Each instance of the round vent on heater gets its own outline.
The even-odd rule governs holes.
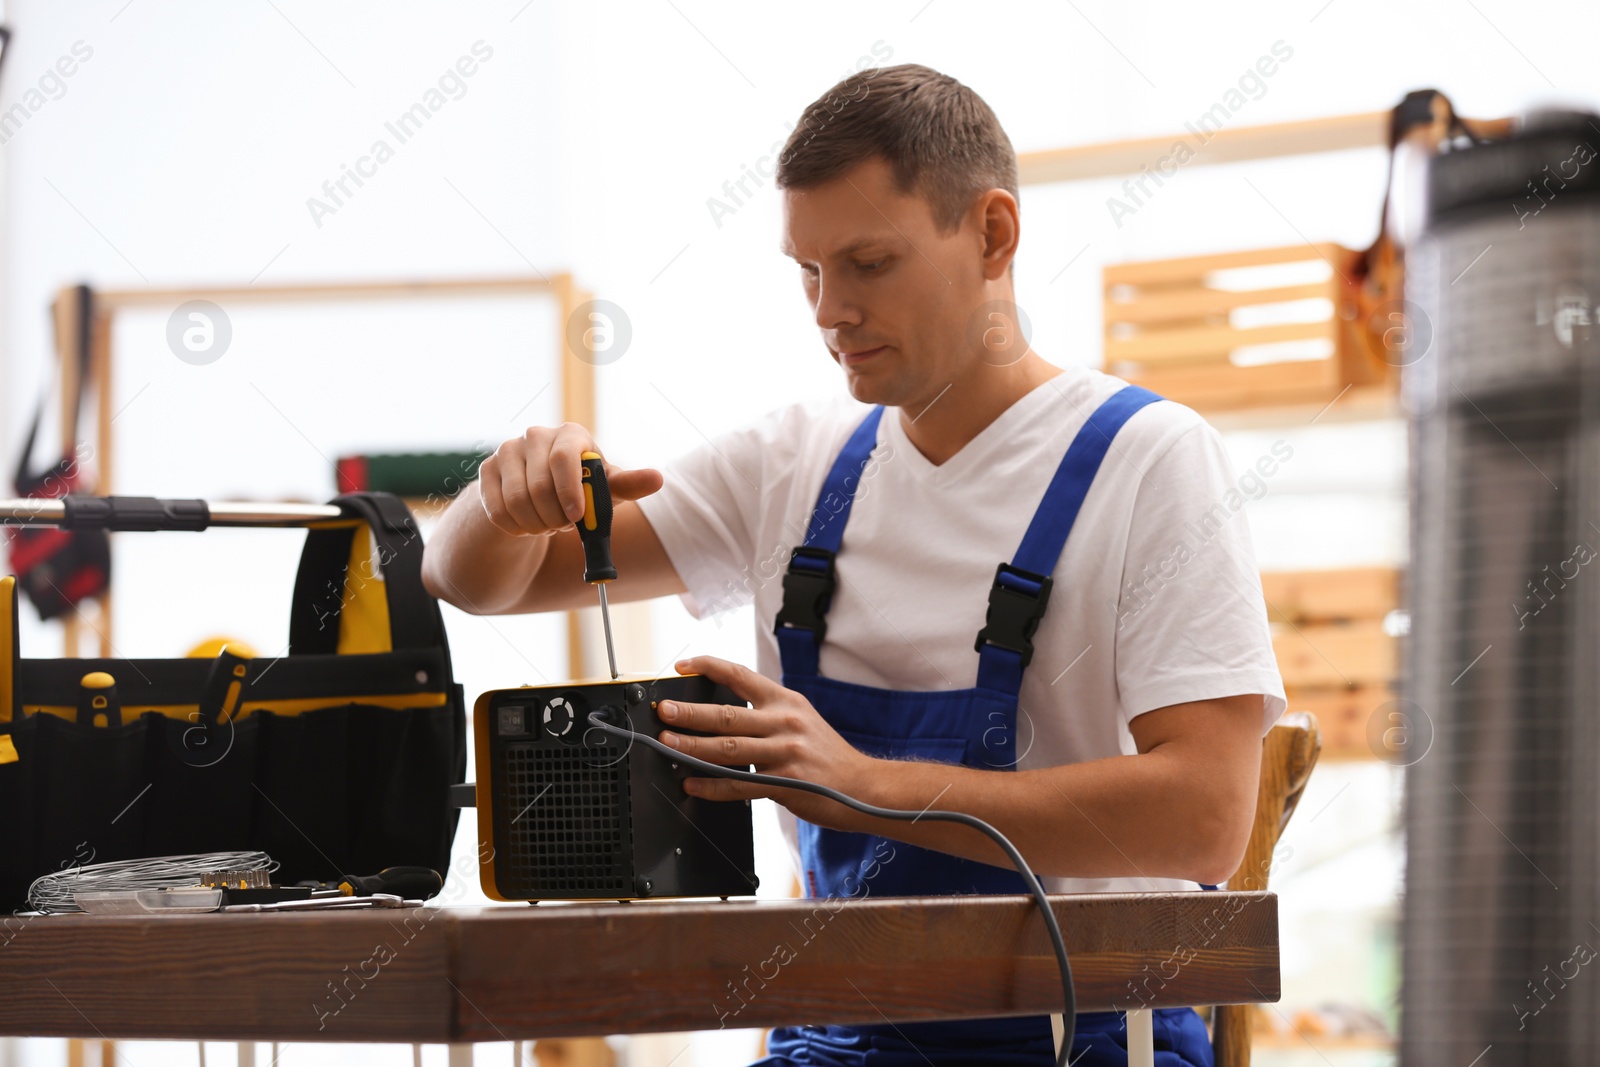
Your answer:
[[[542,725],[545,732],[557,738],[564,738],[571,733],[575,726],[576,712],[572,702],[566,698],[558,696],[547,702],[542,713]]]

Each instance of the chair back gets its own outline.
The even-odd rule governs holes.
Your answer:
[[[1290,712],[1270,730],[1264,740],[1257,807],[1244,858],[1225,886],[1231,890],[1261,891],[1267,888],[1273,855],[1282,832],[1299,801],[1321,749],[1321,736],[1316,718],[1308,712]],[[1251,1060],[1251,1015],[1254,1005],[1219,1005],[1214,1009],[1212,1039],[1215,1067],[1249,1067]]]

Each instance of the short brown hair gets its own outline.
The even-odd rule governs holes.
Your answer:
[[[882,68],[869,68],[846,77],[806,108],[779,157],[775,183],[780,189],[811,187],[833,179],[873,157],[886,159],[902,192],[918,192],[930,202],[936,224],[944,232],[954,231],[977,195],[999,187],[1018,197],[1018,173],[1015,151],[994,113],[978,94],[952,77],[915,63]]]

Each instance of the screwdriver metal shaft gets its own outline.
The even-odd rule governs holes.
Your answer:
[[[581,456],[582,478],[584,497],[584,515],[576,524],[585,552],[585,582],[597,585],[611,679],[619,678],[609,615],[609,606],[605,583],[617,579],[617,572],[611,557],[609,541],[612,519],[612,502],[602,457],[598,453],[585,451]]]
[[[597,585],[610,674],[613,680],[619,677],[614,648],[613,638],[609,616],[609,608],[606,587],[603,583]]]

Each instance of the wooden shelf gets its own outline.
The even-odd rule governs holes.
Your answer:
[[[1226,410],[1202,411],[1207,421],[1223,432],[1264,429],[1312,424],[1319,425],[1401,418],[1402,414],[1398,394],[1388,386],[1353,386],[1331,401],[1305,402]]]
[[[1361,290],[1353,266],[1362,253],[1326,243],[1243,250],[1160,260],[1110,264],[1102,269],[1105,370],[1205,414],[1234,415],[1289,408],[1305,409],[1304,420],[1318,419],[1356,389],[1392,396],[1398,388],[1398,370],[1377,355],[1366,328],[1355,321]]]
[[[1322,731],[1325,759],[1378,759],[1383,754],[1374,750],[1370,727],[1374,715],[1396,698],[1399,641],[1384,629],[1383,620],[1399,604],[1400,572],[1392,566],[1262,573],[1263,594],[1273,633],[1273,644],[1290,711],[1307,711],[1316,716]]]
[[[1201,142],[1189,132],[1155,137],[1067,147],[1019,154],[1018,160],[1021,184],[1039,184],[1118,176],[1139,171],[1141,165],[1152,165],[1172,152],[1174,143],[1199,144],[1193,164],[1213,164],[1387,145],[1390,112],[1386,110],[1219,130]]]

